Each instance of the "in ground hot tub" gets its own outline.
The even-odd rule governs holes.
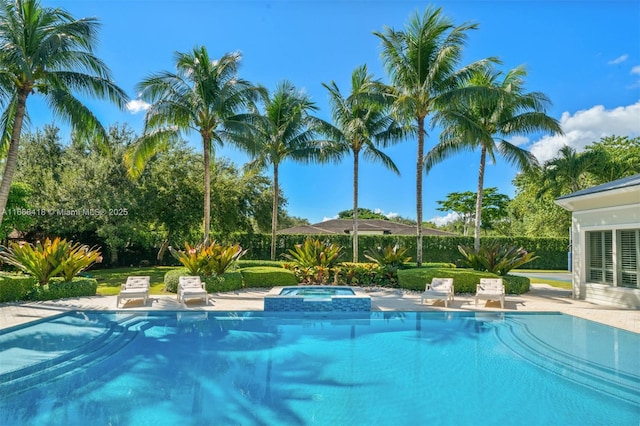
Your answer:
[[[356,288],[346,286],[306,285],[304,286],[275,287],[265,296],[264,303],[264,311],[319,312],[337,311],[338,312],[358,312],[371,310],[371,300],[368,295]]]

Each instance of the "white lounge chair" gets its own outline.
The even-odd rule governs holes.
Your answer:
[[[475,304],[477,307],[478,299],[491,300],[500,300],[501,308],[504,309],[504,305],[505,291],[503,281],[501,278],[481,278],[479,283],[477,287],[475,298]]]
[[[143,299],[145,306],[149,297],[150,276],[130,276],[125,283],[121,285],[121,289],[119,294],[117,297],[117,301],[116,305],[119,306],[122,299]]]
[[[423,304],[425,299],[435,299],[444,300],[445,308],[449,307],[448,306],[448,302],[454,300],[454,289],[453,278],[433,278],[430,284],[427,284],[424,292],[421,297],[421,304]]]
[[[186,299],[203,298],[207,306],[209,297],[205,287],[205,283],[201,281],[199,276],[181,276],[179,279],[179,284],[177,296],[178,302],[186,303],[185,302]]]

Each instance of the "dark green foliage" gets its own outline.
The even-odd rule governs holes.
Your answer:
[[[208,293],[227,292],[237,290],[245,287],[242,274],[240,271],[228,271],[220,276],[201,276],[201,280],[205,282],[205,287]]]
[[[300,282],[309,283],[325,283],[334,281],[338,266],[343,255],[342,247],[327,240],[314,239],[308,238],[304,243],[298,244],[286,254],[283,255],[290,261],[285,266],[285,268],[292,270]]]
[[[436,277],[443,278],[454,278],[455,293],[464,293],[475,294],[476,290],[476,285],[480,282],[480,278],[496,278],[495,274],[459,268],[455,269],[451,268],[419,268],[398,271],[398,280],[401,288],[418,291],[424,291],[426,284],[431,282],[432,278]],[[528,278],[509,275],[502,277],[505,285],[505,292],[508,294],[521,294],[528,291],[530,282]]]
[[[23,275],[0,273],[0,303],[24,300],[26,300],[28,295],[34,292],[37,284],[37,280],[31,276]]]
[[[505,244],[523,247],[528,251],[536,253],[539,257],[526,265],[528,269],[566,269],[567,265],[568,238],[495,237],[481,238],[481,242],[488,241],[495,241]],[[458,245],[473,245],[473,237],[453,236],[423,236],[423,261],[431,263],[457,263],[463,258],[457,249]],[[360,235],[359,240],[359,246],[361,255],[360,262],[367,262],[364,252],[375,247],[398,244],[407,249],[407,255],[415,259],[416,247],[416,236],[380,235]],[[233,234],[230,239],[249,249],[243,259],[269,259],[270,236],[265,234]],[[306,235],[277,235],[277,252],[279,256],[298,244],[302,244],[310,236]],[[342,246],[345,252],[349,252],[352,247],[351,237],[347,235],[325,235],[322,239]]]
[[[239,271],[227,271],[221,276],[200,276],[201,279],[205,284],[206,289],[209,293],[231,291],[236,290],[244,287],[242,275]],[[180,276],[187,276],[191,275],[187,268],[177,268],[168,271],[164,277],[164,290],[173,293],[177,293],[178,285]]]
[[[338,284],[343,285],[371,286],[398,287],[397,272],[397,268],[387,266],[383,267],[374,263],[357,263],[345,262],[340,265],[338,276]]]
[[[92,296],[96,295],[98,285],[96,279],[84,277],[75,277],[70,281],[66,281],[61,277],[54,277],[49,280],[48,284],[41,286],[35,286],[28,291],[21,300],[38,300],[40,301],[79,297]]]
[[[240,269],[257,267],[268,266],[268,267],[283,268],[285,261],[257,260],[250,260],[242,259],[237,261],[235,265],[236,269]]]
[[[265,266],[253,267],[245,268],[240,271],[244,280],[245,286],[248,288],[270,288],[276,286],[288,286],[297,285],[298,283],[294,273],[281,267]]]
[[[406,255],[408,249],[400,247],[397,245],[387,245],[383,247],[380,246],[366,250],[364,256],[382,267],[388,267],[401,268],[412,259]]]

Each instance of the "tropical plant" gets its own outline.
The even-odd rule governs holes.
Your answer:
[[[396,174],[400,173],[392,159],[379,149],[397,141],[405,134],[404,130],[391,116],[389,112],[391,98],[387,94],[380,80],[375,80],[368,72],[366,65],[362,65],[354,70],[351,77],[351,93],[345,98],[334,81],[329,84],[322,84],[329,91],[334,127],[330,129],[330,135],[338,158],[347,153],[353,153],[353,262],[358,262],[358,190],[360,153],[364,159],[378,162]]]
[[[61,265],[59,276],[60,274],[66,282],[70,282],[76,276],[87,269],[94,264],[102,261],[101,253],[97,247],[90,247],[77,242],[75,243],[69,242],[65,253],[60,263]]]
[[[529,170],[537,165],[537,160],[530,152],[508,141],[507,138],[530,133],[534,131],[547,131],[562,134],[562,130],[558,121],[546,115],[545,108],[550,102],[545,94],[538,92],[525,92],[524,87],[525,68],[518,67],[504,74],[491,66],[473,71],[468,81],[463,82],[459,92],[448,100],[448,107],[439,109],[435,116],[435,123],[443,126],[440,141],[426,156],[424,167],[428,171],[436,164],[452,154],[465,150],[480,149],[480,157],[475,215],[474,249],[478,252],[480,245],[480,229],[485,168],[487,156],[495,163],[496,152],[508,162],[516,165],[524,170]]]
[[[16,267],[34,277],[42,287],[46,285],[53,276],[62,275],[65,281],[71,281],[74,276],[83,271],[95,263],[101,261],[100,253],[97,249],[56,237],[52,240],[47,238],[42,242],[37,242],[36,244],[11,242],[8,248],[4,248],[0,253],[0,260]]]
[[[404,267],[406,263],[411,261],[411,257],[406,256],[407,248],[404,248],[397,245],[387,245],[383,247],[378,246],[378,247],[367,250],[364,255],[368,259],[382,267],[386,267],[388,266],[396,268],[400,268]]]
[[[458,249],[463,256],[462,262],[467,266],[480,271],[486,271],[504,276],[511,270],[539,258],[532,252],[527,252],[524,248],[511,245],[504,245],[496,242],[481,246],[479,250],[474,249],[476,248],[459,245]]]
[[[373,33],[382,40],[382,55],[385,66],[391,78],[394,99],[393,110],[398,117],[414,124],[417,132],[416,191],[417,247],[416,263],[420,267],[422,263],[422,214],[424,147],[426,133],[425,126],[427,117],[439,108],[446,107],[446,103],[440,99],[445,98],[459,87],[458,83],[465,80],[472,70],[484,64],[486,60],[476,62],[460,69],[456,70],[462,56],[462,50],[467,38],[467,32],[477,28],[477,24],[466,23],[455,27],[451,20],[444,16],[441,8],[428,7],[422,16],[417,13],[413,15],[403,31],[398,31],[386,26],[383,31]]]
[[[98,98],[107,98],[123,110],[127,100],[126,93],[112,81],[108,67],[94,55],[93,49],[96,41],[98,21],[93,18],[76,19],[63,9],[43,7],[38,0],[0,0],[0,94],[0,99],[6,100],[6,108],[0,119],[0,151],[6,152],[6,161],[0,185],[0,224],[3,217],[17,161],[19,143],[24,121],[28,120],[27,99],[31,94],[40,94],[55,115],[68,121],[79,136],[107,138],[107,133],[96,117],[74,94]]]
[[[251,147],[253,151],[253,160],[247,164],[247,169],[260,170],[271,165],[273,172],[273,196],[271,234],[271,260],[275,260],[276,248],[276,236],[280,190],[279,185],[279,168],[282,162],[289,158],[299,162],[319,161],[325,157],[319,141],[315,138],[322,121],[310,114],[318,109],[308,95],[298,90],[289,81],[284,81],[277,86],[274,93],[264,98],[264,114],[253,118],[254,143]],[[245,119],[250,119],[248,115]]]
[[[291,261],[290,264],[284,265],[289,269],[293,269],[294,273],[301,282],[326,283],[329,278],[333,276],[335,282],[339,268],[338,267],[343,255],[342,247],[327,241],[325,242],[318,239],[308,239],[302,244],[296,244],[294,249],[289,249],[289,254],[283,254],[283,256]]]
[[[191,275],[205,276],[222,275],[238,260],[247,252],[243,250],[239,244],[231,245],[222,245],[215,242],[208,244],[200,244],[192,246],[185,242],[185,251],[177,250],[171,247],[168,248],[171,254],[186,267]]]
[[[539,170],[539,181],[542,185],[538,192],[539,198],[546,193],[548,193],[555,197],[578,191],[591,185],[591,181],[588,175],[589,171],[596,161],[596,156],[583,153],[579,153],[572,147],[566,145],[559,149],[557,157],[545,162]]]
[[[238,77],[240,53],[227,53],[218,60],[211,60],[205,47],[197,47],[190,53],[175,53],[175,59],[177,71],[173,73],[166,71],[154,74],[147,78],[137,85],[141,99],[151,104],[146,113],[144,133],[133,146],[127,157],[127,161],[130,173],[134,176],[139,176],[148,160],[156,153],[164,148],[167,140],[178,139],[181,133],[188,133],[193,130],[200,134],[203,148],[204,178],[204,244],[209,244],[211,209],[211,156],[214,144],[221,144],[226,141],[245,147],[251,145],[251,140],[248,136],[249,123],[241,119],[245,108],[251,107],[262,91],[245,80]]]

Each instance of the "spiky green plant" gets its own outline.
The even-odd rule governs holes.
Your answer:
[[[62,275],[65,281],[71,281],[74,276],[101,260],[100,253],[97,249],[56,237],[52,240],[47,238],[42,242],[37,242],[36,244],[11,242],[9,247],[0,252],[0,259],[4,262],[12,265],[30,275],[34,276],[42,287],[46,285],[51,278],[58,275]]]
[[[525,264],[540,257],[531,252],[527,252],[524,248],[510,245],[503,245],[497,242],[493,242],[482,246],[477,251],[472,247],[468,247],[459,245],[458,249],[463,256],[462,262],[467,266],[477,270],[488,271],[502,276],[507,275],[509,271]]]
[[[202,275],[206,276],[221,275],[246,253],[246,250],[242,250],[241,245],[223,245],[219,244],[214,241],[210,244],[200,244],[192,247],[186,242],[184,251],[174,249],[169,247],[170,253],[188,269],[191,275]]]
[[[343,255],[341,246],[328,242],[324,242],[318,239],[307,239],[304,243],[295,245],[294,249],[289,249],[289,254],[282,255],[291,261],[290,265],[298,277],[302,282],[327,283],[329,277],[333,276],[335,280],[339,264]]]
[[[406,256],[407,248],[404,248],[397,245],[387,245],[383,247],[380,246],[366,250],[364,256],[368,259],[376,263],[383,268],[388,266],[396,268],[402,268],[407,262],[411,261],[411,257]]]

